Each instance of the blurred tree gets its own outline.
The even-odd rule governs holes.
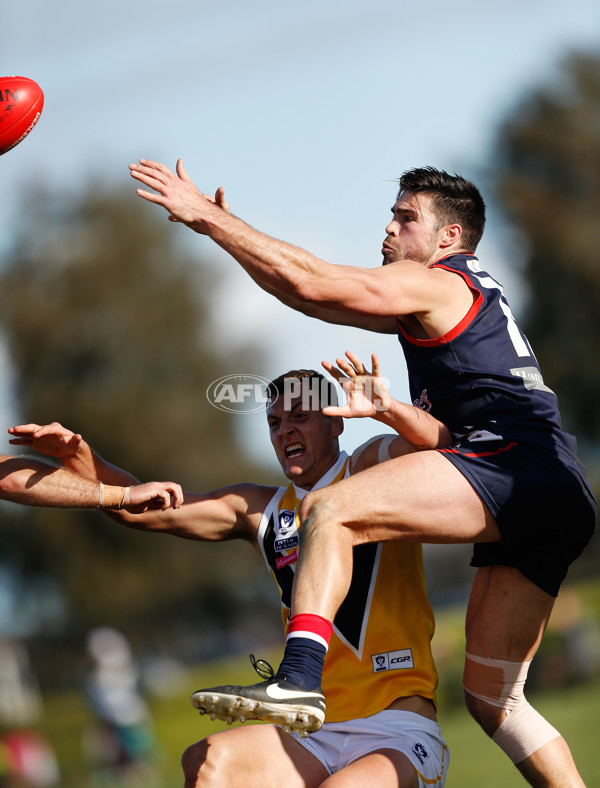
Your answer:
[[[159,214],[131,196],[96,184],[78,196],[59,195],[38,188],[23,197],[20,223],[0,275],[0,319],[6,335],[15,374],[19,421],[43,423],[56,420],[83,434],[102,455],[144,479],[173,479],[196,491],[246,479],[260,479],[266,475],[243,456],[233,434],[234,418],[209,405],[205,393],[209,383],[224,374],[260,371],[256,350],[246,348],[237,355],[220,356],[210,333],[209,306],[215,283],[212,267],[193,262],[176,242],[177,234]],[[253,581],[264,572],[257,557],[243,545],[230,546],[201,545],[170,537],[125,530],[98,513],[16,508],[2,519],[3,561],[25,581],[24,589],[38,588],[40,580],[49,581],[68,601],[69,623],[76,628],[107,622],[128,630],[200,620],[205,597],[213,615],[218,601],[220,622],[228,623],[240,601],[233,586]]]
[[[565,427],[577,434],[581,441],[598,446],[600,439],[600,411],[595,407],[600,389],[600,333],[597,328],[600,315],[600,268],[598,261],[600,244],[600,54],[576,53],[566,59],[553,82],[526,95],[501,127],[496,161],[499,196],[512,221],[522,232],[527,254],[523,275],[531,294],[521,319],[543,369],[546,381],[559,397]]]

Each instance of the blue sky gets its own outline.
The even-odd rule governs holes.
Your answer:
[[[143,155],[173,165],[180,155],[200,189],[211,192],[223,184],[233,211],[258,228],[304,247],[333,262],[377,267],[383,232],[395,194],[394,179],[406,168],[429,164],[477,178],[488,164],[498,124],[528,89],[550,80],[563,55],[576,48],[600,47],[600,4],[595,0],[525,0],[488,4],[472,1],[411,3],[388,0],[306,0],[295,4],[272,0],[222,0],[218,4],[195,0],[105,0],[99,3],[0,0],[0,73],[25,75],[37,80],[45,91],[45,108],[38,126],[27,140],[0,159],[4,197],[0,214],[0,240],[8,237],[14,216],[10,198],[30,182],[44,181],[63,189],[91,188],[102,178],[135,190],[126,166]],[[294,366],[318,366],[322,358],[333,359],[349,347],[364,357],[376,349],[396,397],[408,397],[401,355],[394,338],[326,326],[292,312],[258,290],[225,254],[213,252],[224,276],[213,320],[221,353],[250,338],[267,346],[263,369],[230,371],[274,375]],[[521,301],[512,232],[492,212],[489,231],[479,251],[485,267],[505,284],[516,312]],[[240,416],[240,439],[262,457],[270,454],[261,416]],[[346,445],[349,449],[373,432],[372,424],[349,424]],[[211,243],[167,222],[166,215],[150,205],[167,232],[187,233],[198,248]],[[7,427],[11,420],[7,375],[2,398]]]

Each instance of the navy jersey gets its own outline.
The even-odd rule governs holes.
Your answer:
[[[415,405],[424,409],[446,424],[455,438],[476,432],[483,438],[525,441],[550,450],[566,459],[575,452],[575,440],[562,430],[556,395],[544,383],[538,363],[526,338],[515,321],[500,284],[480,268],[477,258],[467,254],[454,254],[443,259],[431,266],[454,272],[463,278],[476,297],[465,318],[446,335],[429,339],[418,339],[410,336],[398,322],[398,336],[406,358],[411,396]]]

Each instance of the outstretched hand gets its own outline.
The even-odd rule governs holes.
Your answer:
[[[169,213],[169,220],[186,224],[199,233],[206,234],[205,223],[216,210],[230,213],[229,206],[225,198],[223,186],[218,188],[214,197],[203,193],[197,188],[188,174],[181,158],[177,161],[175,173],[163,164],[145,159],[140,159],[138,164],[129,164],[131,176],[155,191],[147,191],[138,187],[136,191],[139,196],[148,201],[164,207]]]
[[[13,445],[29,446],[45,455],[63,459],[73,458],[82,447],[84,443],[82,436],[71,431],[57,422],[41,426],[33,423],[15,426],[8,429],[9,435],[15,436],[8,441]]]
[[[346,396],[346,404],[341,406],[329,406],[323,409],[324,414],[330,416],[341,416],[345,418],[355,418],[374,417],[379,413],[389,409],[391,400],[385,381],[380,375],[380,366],[376,354],[371,354],[372,371],[368,371],[362,361],[350,351],[345,354],[348,360],[341,358],[336,359],[337,367],[329,361],[323,361],[322,365],[340,384]]]
[[[164,511],[170,508],[178,509],[183,504],[183,491],[179,484],[172,482],[150,482],[129,487],[122,508],[133,514],[140,514],[152,510],[159,510]]]

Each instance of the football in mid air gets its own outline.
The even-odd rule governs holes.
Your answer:
[[[39,85],[31,79],[19,76],[0,77],[0,156],[15,147],[29,134],[40,118],[44,102],[44,94]]]

